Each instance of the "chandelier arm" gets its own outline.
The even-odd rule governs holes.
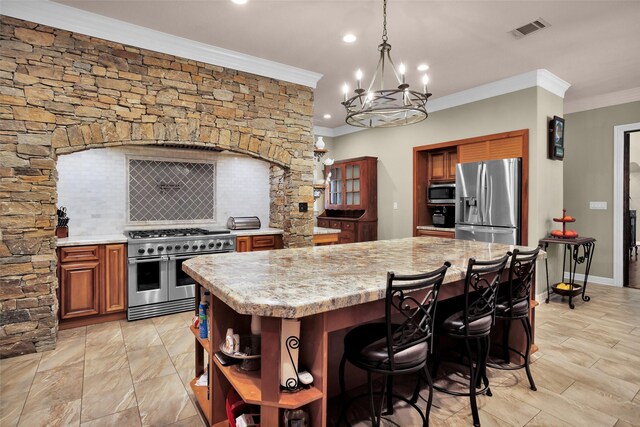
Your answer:
[[[368,85],[367,93],[371,92],[373,88],[379,73],[380,68],[384,69],[384,55],[385,54],[381,53],[378,63],[376,67],[376,70],[371,81],[369,87]],[[384,80],[384,74],[382,73],[381,77],[380,75],[381,80]]]
[[[395,65],[392,60],[390,55],[390,51],[391,50],[387,51],[387,57],[395,76],[397,80],[399,85],[403,84],[402,83],[402,80],[400,75],[396,69]]]

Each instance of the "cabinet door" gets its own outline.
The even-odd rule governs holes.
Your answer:
[[[125,245],[121,244],[112,244],[104,246],[104,258],[103,262],[104,268],[104,279],[102,297],[103,295],[103,313],[110,313],[124,311],[126,307],[126,266]]]
[[[262,235],[258,236],[252,236],[252,251],[270,250],[275,249],[275,240],[276,240],[274,235]]]
[[[457,159],[457,150],[447,151],[446,161],[447,165],[447,169],[446,173],[448,181],[449,180],[455,180]]]
[[[347,163],[344,168],[345,176],[344,174],[345,190],[345,208],[360,208],[363,202],[362,197],[362,166],[360,162],[355,162],[351,163]]]
[[[326,208],[341,209],[344,202],[344,165],[335,165],[329,168],[330,177],[329,180],[328,197],[325,198]]]
[[[489,141],[490,160],[496,160],[512,158],[519,158],[523,157],[522,137],[512,137],[510,138],[506,138]]]
[[[247,236],[243,237],[237,237],[236,242],[236,251],[239,252],[249,252],[252,250],[251,245],[251,238],[250,236]]]
[[[72,263],[65,264],[63,262],[60,267],[61,274],[60,287],[60,306],[61,318],[65,319],[78,317],[99,314],[99,290],[100,276],[99,261],[92,262]]]
[[[446,162],[446,154],[443,150],[442,152],[429,153],[428,160],[428,166],[429,170],[428,174],[430,180],[443,180],[447,178],[448,169]]]
[[[465,144],[458,146],[458,163],[465,163],[489,160],[489,142],[479,142],[479,143]]]

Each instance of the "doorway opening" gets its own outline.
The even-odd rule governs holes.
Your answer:
[[[623,136],[624,152],[624,177],[623,200],[623,264],[624,286],[640,289],[640,262],[638,259],[638,254],[640,239],[640,235],[638,235],[637,218],[637,214],[640,210],[640,130],[624,132]]]

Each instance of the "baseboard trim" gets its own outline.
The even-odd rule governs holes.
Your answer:
[[[592,283],[605,285],[617,287],[622,287],[622,284],[616,284],[613,278],[602,277],[600,276],[595,276],[590,274],[588,278],[588,283]],[[577,273],[575,275],[575,281],[579,283],[584,281],[585,275]],[[569,278],[569,272],[564,272],[564,278],[565,280]]]

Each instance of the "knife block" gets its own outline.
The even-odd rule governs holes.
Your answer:
[[[68,226],[65,226],[61,227],[56,227],[55,232],[56,237],[59,238],[64,238],[68,237]]]

